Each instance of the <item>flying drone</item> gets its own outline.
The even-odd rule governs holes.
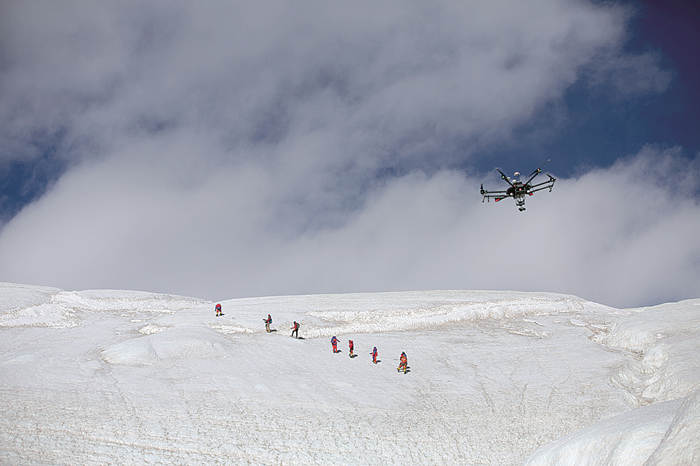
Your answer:
[[[525,182],[520,181],[520,173],[516,171],[512,179],[508,177],[499,169],[496,170],[501,174],[501,178],[511,186],[505,190],[499,191],[488,191],[483,189],[483,183],[481,186],[480,192],[483,196],[482,202],[487,199],[494,198],[496,202],[509,197],[514,198],[516,204],[521,212],[525,210],[525,195],[532,196],[535,192],[547,189],[551,192],[556,179],[547,173],[549,180],[533,185],[532,182],[536,176],[542,172],[542,167],[551,160],[548,160],[528,176],[529,179]]]

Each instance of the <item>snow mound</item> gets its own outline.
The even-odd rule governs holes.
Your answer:
[[[523,466],[536,466],[555,465],[559,466],[642,465],[656,449],[682,403],[682,400],[674,400],[636,409],[632,411],[597,423],[573,434],[561,438],[540,449],[525,462]]]
[[[571,435],[562,438],[540,449],[525,462],[524,466],[556,465],[561,466],[592,466],[617,464],[632,466],[662,466],[700,464],[700,438],[697,434],[700,430],[700,390],[696,390],[692,395],[687,398],[653,404],[600,422]]]
[[[111,364],[128,365],[134,366],[151,364],[157,360],[175,360],[189,358],[216,358],[225,356],[227,349],[231,344],[229,340],[207,326],[202,324],[186,323],[143,337],[139,337],[112,345],[101,352],[102,359]]]
[[[644,466],[667,466],[700,464],[700,420],[700,390],[696,390],[692,395],[688,397],[681,407],[662,440],[659,446],[644,464]]]

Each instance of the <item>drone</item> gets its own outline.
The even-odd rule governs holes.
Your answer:
[[[551,160],[548,160],[528,176],[528,180],[524,183],[520,180],[520,173],[516,171],[512,179],[508,177],[499,169],[496,170],[501,174],[501,179],[505,180],[510,186],[508,189],[500,191],[485,191],[482,183],[480,191],[483,197],[482,202],[488,199],[494,198],[496,202],[509,197],[514,198],[516,204],[521,212],[526,210],[525,205],[525,195],[532,196],[535,192],[547,189],[551,192],[556,179],[547,173],[549,180],[536,184],[531,184],[535,177],[542,172],[542,167]]]

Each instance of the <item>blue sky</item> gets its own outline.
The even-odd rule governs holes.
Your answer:
[[[657,50],[662,56],[662,64],[674,71],[674,80],[668,90],[661,96],[648,104],[648,108],[641,112],[639,119],[643,121],[642,128],[649,136],[650,142],[682,146],[691,154],[700,152],[700,136],[697,130],[697,123],[700,119],[700,90],[697,84],[700,80],[700,64],[696,58],[700,52],[700,6],[695,2],[686,0],[675,2],[643,2],[640,6],[640,13],[634,24],[634,35],[628,48],[636,51]]]
[[[540,153],[543,159],[555,157],[560,175],[571,176],[592,167],[610,166],[624,154],[634,154],[647,144],[682,147],[687,158],[695,158],[700,150],[700,85],[700,63],[697,58],[700,54],[700,6],[694,1],[663,2],[657,1],[625,2],[636,9],[628,24],[628,37],[623,45],[625,51],[631,54],[653,53],[658,57],[659,66],[670,73],[670,83],[664,91],[628,101],[617,101],[610,96],[611,89],[590,89],[590,82],[583,76],[565,92],[563,105],[568,117],[565,123],[548,138],[528,138],[551,118],[552,108],[544,108],[539,116],[543,120],[524,126],[516,147],[498,147],[489,154],[489,163],[492,155],[505,161],[511,167],[527,152]],[[486,162],[481,168],[489,168]]]
[[[594,2],[563,0],[476,2],[358,2],[346,5],[278,0],[245,5],[143,2],[139,7],[121,2],[48,4],[39,2],[2,3],[0,32],[0,280],[73,289],[111,288],[169,292],[215,299],[263,295],[437,289],[504,289],[563,292],[623,308],[700,296],[700,241],[689,232],[698,227],[700,72],[696,59],[700,51],[699,14],[694,2]],[[529,198],[525,214],[507,203],[482,204],[477,187],[499,188],[496,168],[528,173],[548,159],[547,171],[559,178],[553,191]]]

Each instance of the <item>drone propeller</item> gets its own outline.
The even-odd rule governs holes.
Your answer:
[[[545,164],[551,160],[552,159],[549,159],[529,175],[527,182],[525,184],[526,186],[530,184],[535,177],[542,172],[542,168]]]
[[[545,162],[538,168],[529,175],[528,178],[532,177],[534,175],[541,173],[542,170],[541,170],[543,166],[551,160],[552,159],[549,159]]]

